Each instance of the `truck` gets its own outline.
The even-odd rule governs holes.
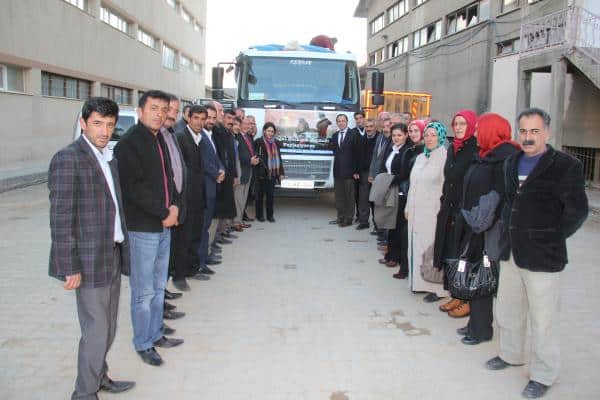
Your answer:
[[[353,113],[361,109],[361,92],[359,75],[355,55],[340,52],[316,45],[301,45],[294,43],[289,45],[272,44],[253,46],[240,52],[235,61],[235,79],[237,83],[236,103],[238,107],[245,108],[246,114],[255,116],[258,129],[257,137],[261,135],[263,123],[270,121],[277,126],[276,138],[282,143],[281,153],[286,176],[279,185],[284,189],[313,190],[325,190],[333,188],[333,154],[329,147],[329,139],[336,130],[335,120],[338,113],[348,116],[349,128],[354,126]],[[317,131],[317,125],[327,125],[326,119],[332,123],[325,130]],[[213,89],[215,88],[214,77],[213,68]]]

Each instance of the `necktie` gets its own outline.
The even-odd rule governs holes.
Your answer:
[[[340,140],[339,147],[341,147],[344,140],[345,131],[341,130],[343,131],[340,131]]]

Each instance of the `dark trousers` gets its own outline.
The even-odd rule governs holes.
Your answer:
[[[337,212],[337,219],[339,222],[352,223],[355,211],[355,180],[352,178],[334,178],[334,188],[335,204]]]
[[[78,361],[78,374],[71,399],[83,399],[88,400],[97,399],[97,393],[101,384],[107,381],[107,375],[108,367],[106,361],[106,357],[115,337],[121,281],[121,247],[116,245],[113,257],[113,275],[110,283],[107,287],[93,288],[76,288],[77,311],[81,330],[81,338],[79,342]]]
[[[171,275],[174,280],[183,280],[188,274],[192,273],[192,266],[199,264],[198,253],[201,241],[203,224],[203,210],[189,210],[184,224],[176,226],[171,229],[171,252],[170,267]]]
[[[360,173],[360,178],[358,182],[358,196],[357,203],[359,224],[369,224],[369,218],[371,211],[371,205],[369,201],[369,196],[371,185],[368,181],[369,171],[365,171]]]
[[[199,242],[200,244],[197,250],[198,258],[198,262],[201,267],[206,265],[206,261],[209,253],[209,229],[211,225],[215,211],[215,207],[216,197],[211,196],[207,196],[206,201],[206,206],[203,213],[203,217],[201,237]]]
[[[489,296],[472,299],[470,302],[470,318],[468,324],[468,335],[474,338],[482,340],[492,339],[493,333],[493,296]]]
[[[267,218],[273,218],[274,208],[274,194],[276,179],[276,177],[267,178],[261,179],[257,179],[256,212],[256,218],[264,218],[264,205],[264,200],[266,200],[266,214]]]
[[[406,196],[399,196],[399,201],[396,225],[396,229],[389,230],[388,235],[388,247],[389,251],[386,255],[385,259],[389,261],[395,261],[399,263],[400,267],[399,272],[408,274],[408,224],[404,214],[406,203]]]

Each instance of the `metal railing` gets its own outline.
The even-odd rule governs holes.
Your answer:
[[[582,162],[584,171],[585,179],[588,183],[593,183],[597,184],[600,183],[600,149],[596,148],[589,148],[569,146],[563,146],[563,150],[569,154],[577,158]]]
[[[566,9],[558,11],[522,24],[521,29],[520,52],[522,56],[550,48],[562,46],[568,48],[576,47],[591,57],[596,61],[600,60],[600,26],[600,17],[583,8],[576,6],[572,6]]]

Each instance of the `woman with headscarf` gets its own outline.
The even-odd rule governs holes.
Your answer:
[[[484,256],[487,260],[483,262],[489,265],[508,259],[509,251],[507,231],[500,218],[504,188],[503,164],[506,158],[520,149],[520,145],[512,140],[510,123],[498,114],[489,113],[481,116],[477,123],[477,137],[479,145],[479,152],[475,161],[468,170],[465,177],[460,218],[461,219],[459,236],[461,240],[460,250],[470,262],[481,261]],[[493,295],[475,298],[470,301],[470,318],[467,326],[459,329],[458,333],[464,336],[461,341],[468,345],[475,345],[492,339],[493,333]]]
[[[413,163],[415,159],[416,161],[416,157],[423,152],[424,147],[423,140],[423,135],[425,128],[428,123],[421,119],[417,119],[410,122],[408,126],[408,132],[410,140],[412,143],[412,149]]]
[[[255,172],[257,179],[256,214],[257,221],[265,222],[264,213],[264,204],[263,200],[266,196],[266,217],[269,222],[275,222],[274,215],[274,192],[276,183],[278,183],[284,175],[283,163],[281,158],[280,145],[279,141],[275,139],[276,129],[275,125],[271,122],[266,122],[263,127],[263,136],[255,141],[255,152],[259,158],[259,163],[255,168]]]
[[[409,241],[408,245],[409,253],[409,282],[412,292],[425,292],[429,295],[433,294],[437,297],[444,297],[448,295],[441,283],[434,283],[426,281],[421,274],[422,270],[434,268],[433,251],[436,219],[440,206],[439,199],[442,193],[444,178],[443,171],[447,156],[446,141],[446,129],[440,122],[432,122],[427,125],[424,131],[424,150],[422,154],[418,155],[410,175],[410,187],[408,195],[405,215],[408,221]]]
[[[437,219],[434,252],[434,264],[436,268],[445,269],[447,260],[456,258],[458,254],[459,241],[457,235],[461,228],[457,224],[457,218],[460,211],[460,204],[463,188],[463,181],[467,170],[474,160],[478,151],[477,140],[475,136],[477,116],[472,110],[461,110],[452,118],[452,127],[454,134],[454,139],[448,151],[448,155],[444,169],[444,184],[440,209]],[[440,306],[440,310],[447,312],[453,317],[462,317],[469,314],[469,304],[459,299],[452,299],[448,302]],[[423,299],[428,302],[440,300],[433,295]]]

